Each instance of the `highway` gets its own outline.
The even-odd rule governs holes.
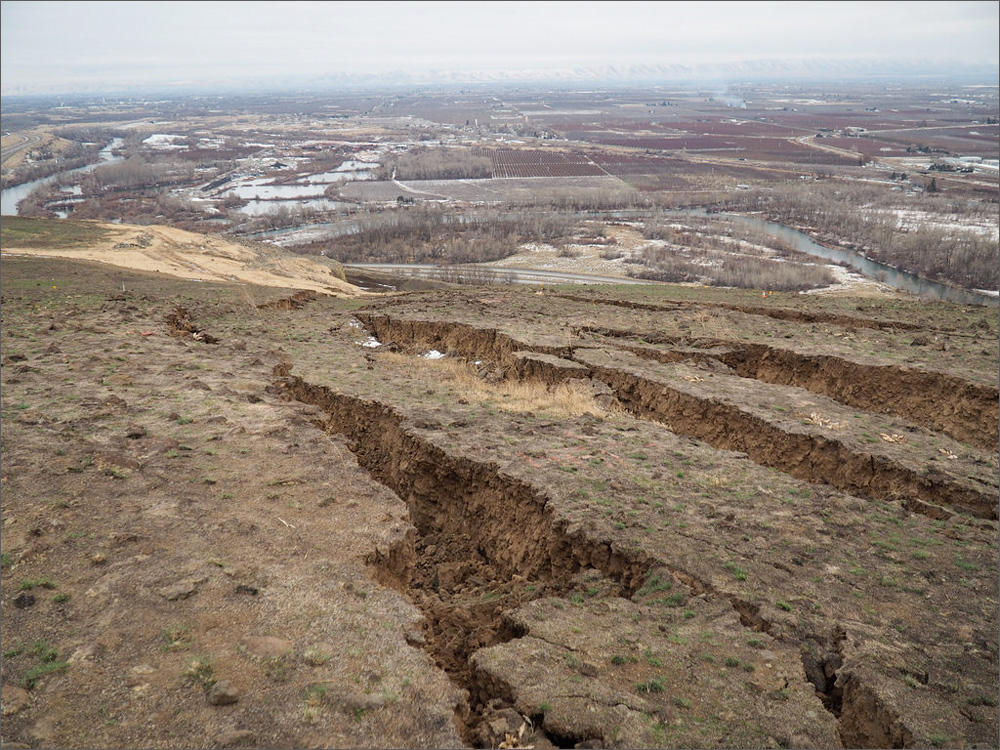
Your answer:
[[[447,281],[449,277],[465,274],[476,277],[481,275],[485,278],[492,274],[518,284],[556,284],[565,283],[588,284],[628,284],[633,285],[658,283],[653,281],[623,277],[618,277],[533,269],[490,266],[439,266],[427,264],[373,264],[345,263],[344,267],[376,272],[389,276],[397,275],[436,280]]]

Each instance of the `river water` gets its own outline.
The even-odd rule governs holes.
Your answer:
[[[761,231],[786,242],[795,249],[801,252],[848,266],[866,276],[883,282],[899,290],[918,295],[960,304],[985,305],[997,306],[999,301],[997,297],[929,280],[869,259],[855,251],[827,247],[816,242],[805,233],[785,225],[764,220],[757,217],[726,213],[711,214],[720,216],[752,229]],[[703,209],[685,209],[667,212],[682,215],[708,216],[709,212]]]
[[[847,266],[866,276],[883,282],[897,289],[923,297],[962,304],[998,306],[998,297],[929,280],[869,259],[856,251],[827,247],[816,242],[806,234],[791,227],[752,216],[728,213],[712,213],[703,208],[669,209],[654,213],[681,216],[720,216],[752,229],[764,232],[787,243],[800,252]],[[99,165],[122,160],[110,152],[122,144],[122,139],[116,138],[99,152],[102,161],[11,188],[2,191],[0,214],[7,215],[17,214],[16,204],[40,185],[50,183],[62,175],[89,172]],[[304,230],[320,231],[324,240],[358,232],[361,224],[355,219],[337,222],[291,227],[251,234],[252,239],[273,239]],[[581,217],[607,217],[642,220],[651,216],[654,212],[633,210],[629,211],[598,211],[576,212]],[[469,218],[459,215],[458,222]],[[310,240],[321,238],[313,235]]]
[[[653,212],[645,210],[575,212],[577,216],[595,218],[605,217],[637,221],[663,215],[708,217],[717,216],[732,220],[751,229],[764,232],[785,242],[800,252],[849,267],[870,278],[878,280],[896,289],[923,297],[962,304],[998,306],[998,297],[929,280],[869,259],[855,251],[827,247],[816,242],[805,233],[791,227],[752,216],[728,213],[710,213],[706,208],[688,208],[684,209],[669,209]],[[291,227],[256,233],[253,238],[272,240],[311,228],[322,236],[311,233],[309,240],[330,239],[360,231],[360,223],[355,219],[347,219],[340,222]]]
[[[17,204],[38,187],[49,184],[64,176],[87,173],[101,165],[121,161],[121,157],[117,157],[112,154],[113,150],[121,146],[124,141],[120,138],[115,138],[99,152],[99,161],[76,169],[66,171],[25,183],[0,191],[0,215],[18,215]]]

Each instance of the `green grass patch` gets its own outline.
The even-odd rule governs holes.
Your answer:
[[[637,692],[642,693],[662,693],[665,689],[665,685],[662,678],[656,678],[644,683],[637,683],[636,688]]]
[[[110,230],[98,226],[90,222],[7,216],[0,227],[0,243],[7,248],[54,248],[61,249],[85,247],[106,240],[111,235]]]
[[[26,579],[22,581],[19,587],[20,590],[25,591],[38,587],[49,589],[53,589],[56,588],[56,584],[51,580],[44,578],[40,578],[38,579]]]
[[[747,581],[747,572],[742,568],[733,562],[728,562],[724,564],[724,568],[732,573],[737,580],[743,581]]]
[[[68,663],[61,661],[51,661],[39,664],[28,670],[22,678],[21,682],[21,686],[28,690],[32,690],[36,685],[38,680],[42,677],[55,672],[65,671],[68,667]]]
[[[643,586],[636,593],[637,596],[643,596],[662,591],[668,591],[672,586],[672,581],[668,579],[662,579],[656,575],[650,575],[646,580]]]

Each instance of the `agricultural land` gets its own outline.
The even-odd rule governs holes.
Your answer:
[[[304,95],[4,102],[0,263],[2,426],[2,738],[4,747],[993,747],[998,735],[998,279],[997,88],[756,85],[722,91],[689,87],[597,91],[500,86]]]

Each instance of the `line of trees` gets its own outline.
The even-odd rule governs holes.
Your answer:
[[[786,291],[798,291],[826,286],[835,282],[835,277],[828,267],[706,251],[683,254],[672,248],[649,247],[642,250],[638,260],[643,266],[629,270],[629,275],[636,278],[672,282],[696,282],[711,286],[719,286]]]
[[[492,160],[488,157],[475,155],[469,148],[431,148],[421,147],[404,152],[390,155],[383,160],[382,166],[377,173],[378,178],[383,180],[395,178],[401,180],[462,179],[488,178],[492,176],[493,169]]]
[[[294,248],[301,252],[322,253],[343,262],[419,263],[450,264],[495,261],[516,253],[519,245],[530,241],[556,244],[570,239],[580,222],[572,216],[537,212],[486,210],[458,214],[433,207],[416,206],[412,208],[369,214],[359,219],[357,231],[330,241],[312,243]]]
[[[58,159],[54,156],[43,161],[30,164],[24,163],[10,173],[4,174],[0,180],[0,185],[4,189],[47,177],[57,173],[85,166],[98,160],[98,153],[103,144],[89,146],[79,143],[75,143],[64,151]]]
[[[738,252],[742,254],[769,257],[796,258],[806,260],[809,256],[797,251],[788,243],[763,231],[740,225],[724,217],[703,218],[695,217],[645,220],[639,230],[645,238],[661,240],[675,245],[693,248],[704,248]]]
[[[973,201],[947,199],[946,194],[922,195],[898,207],[884,188],[838,184],[813,186],[809,191],[799,186],[777,186],[766,195],[734,196],[729,205],[737,210],[760,211],[772,220],[804,228],[825,241],[849,247],[873,259],[927,278],[953,283],[967,288],[998,289],[1000,284],[1000,247],[992,236],[972,228],[936,226],[933,222],[960,224],[965,220],[981,221],[985,216],[996,222],[996,204]],[[892,209],[896,207],[928,213],[928,222],[921,226],[903,228]]]

